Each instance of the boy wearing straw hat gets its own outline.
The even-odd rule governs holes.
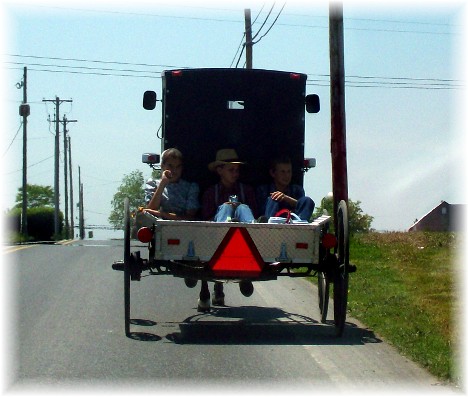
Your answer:
[[[202,199],[202,217],[206,220],[213,220],[217,222],[223,222],[231,220],[250,223],[255,219],[253,214],[256,214],[256,205],[255,192],[253,188],[238,181],[240,174],[240,165],[246,164],[239,159],[235,149],[222,149],[217,152],[215,161],[211,162],[208,166],[209,170],[218,174],[219,178],[219,182],[206,190]]]
[[[219,177],[219,182],[206,190],[202,198],[202,215],[203,219],[218,222],[234,221],[250,223],[254,221],[254,215],[256,212],[256,205],[255,192],[253,188],[238,181],[240,174],[240,165],[245,164],[244,162],[240,161],[235,149],[220,149],[216,155],[216,160],[212,162],[208,165],[208,169],[212,172],[216,172]],[[210,294],[207,281],[202,281],[202,285],[198,302],[198,311],[203,312],[210,310]],[[213,305],[223,306],[225,296],[222,282],[215,282],[214,289],[214,295],[212,301]],[[243,295],[250,296],[253,292],[252,282],[243,280],[240,284],[240,288]]]

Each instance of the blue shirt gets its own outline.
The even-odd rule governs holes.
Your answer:
[[[199,201],[199,187],[197,183],[193,183],[180,179],[177,182],[168,184],[164,189],[161,199],[161,209],[165,212],[169,212],[174,213],[180,216],[186,215],[187,211],[192,210],[197,210],[200,208]],[[159,186],[160,180],[155,180],[151,178],[146,182],[145,191],[145,202],[148,204],[157,188]]]

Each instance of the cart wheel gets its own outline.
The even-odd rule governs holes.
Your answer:
[[[329,296],[329,283],[325,273],[323,272],[319,272],[318,277],[318,289],[319,307],[321,315],[321,322],[325,324],[328,312]]]
[[[125,332],[126,336],[130,336],[130,281],[131,277],[130,272],[131,271],[130,266],[131,257],[130,252],[130,218],[129,199],[125,197],[124,204],[124,296],[125,318]]]
[[[334,286],[333,290],[334,308],[334,318],[337,336],[341,336],[343,335],[346,318],[348,290],[348,276],[349,254],[348,212],[346,202],[342,200],[339,204],[337,214],[337,237],[338,243],[337,252],[338,266],[334,274]]]

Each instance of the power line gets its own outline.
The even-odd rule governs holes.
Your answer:
[[[55,73],[66,73],[84,75],[106,76],[119,77],[149,78],[161,78],[161,76],[144,76],[123,74],[103,73],[99,73],[95,72],[91,73],[74,71],[58,70],[52,70],[36,69],[28,67],[28,71],[46,72]],[[396,88],[397,83],[394,83],[382,81],[369,82],[347,81],[347,85],[352,87],[365,88],[379,87],[384,88]],[[431,84],[427,83],[424,87],[412,86],[407,83],[407,86],[401,88],[428,89],[459,89],[464,87],[464,84]],[[329,80],[309,80],[306,85],[323,86],[329,86]],[[441,79],[439,81],[456,82],[458,80]],[[242,51],[237,62],[236,67],[238,66],[243,53]],[[404,78],[394,78],[397,79],[406,79]],[[21,69],[19,68],[11,68],[14,69]],[[417,79],[420,80],[427,80],[425,79]],[[325,83],[323,84],[316,84],[318,83]]]
[[[266,4],[263,4],[260,10],[252,23],[252,27],[255,24],[258,18],[263,10],[263,9],[265,5]]]
[[[392,23],[396,24],[419,25],[424,25],[446,27],[459,27],[463,25],[460,25],[447,23],[433,22],[429,22],[410,20],[383,19],[377,18],[367,18],[349,17],[347,16],[343,18],[346,21],[353,21],[377,23]],[[328,20],[329,16],[325,15],[298,14],[295,13],[285,13],[282,15],[287,16],[305,18],[311,18],[326,19]]]
[[[450,32],[440,32],[418,31],[409,30],[397,29],[378,29],[364,28],[360,28],[346,27],[345,30],[364,31],[384,32],[399,33],[407,33],[422,34],[443,35],[451,35],[454,33]]]
[[[431,90],[452,90],[461,89],[465,86],[461,85],[441,84],[428,83],[390,82],[380,81],[382,82],[365,82],[345,80],[346,87],[361,88],[397,88],[408,89]],[[308,86],[318,86],[329,87],[329,80],[308,80],[306,84]]]
[[[238,23],[238,20],[222,19],[216,18],[198,17],[182,16],[168,15],[148,13],[126,12],[121,11],[99,10],[95,10],[80,8],[60,7],[56,6],[52,7],[48,6],[37,6],[40,7],[58,9],[63,10],[83,12],[94,13],[99,13],[119,15],[130,15],[146,17],[170,18],[175,19],[183,19],[196,20],[218,22],[229,22]]]
[[[421,78],[399,77],[394,77],[372,76],[365,76],[351,75],[346,76],[350,78],[372,79],[378,79],[397,80],[418,81],[429,81],[446,82],[450,82],[459,81],[461,80],[445,79],[425,78]]]
[[[241,58],[245,49],[245,42],[242,47],[242,50],[240,54],[239,55],[235,68],[237,68]],[[245,37],[245,32],[244,35]]]
[[[458,81],[460,80],[448,79],[422,78],[406,77],[399,77],[377,76],[370,76],[348,75],[347,77],[367,79],[386,79],[409,80],[417,80],[440,81],[449,82]],[[138,66],[136,65],[159,66],[165,66],[163,65],[157,65],[134,63],[130,63],[115,61],[104,61],[94,60],[80,59],[79,62],[90,62],[109,63],[131,65]],[[67,60],[67,58],[49,57],[44,56],[24,55],[9,55],[11,56],[29,58],[38,58],[50,60]],[[190,66],[164,65],[175,69],[186,68],[190,69]],[[329,74],[314,74],[308,73],[309,76],[329,77]],[[98,70],[102,70],[121,71],[121,69],[99,68],[94,68]],[[28,102],[31,103],[41,103],[44,101],[39,101],[37,102]],[[50,65],[55,66],[61,67],[61,65]]]
[[[345,20],[353,20],[367,22],[377,22],[407,24],[423,25],[446,26],[457,26],[452,24],[432,22],[412,21],[396,20],[388,19],[366,18],[360,18],[346,17]],[[224,12],[229,12],[238,13],[240,9],[228,8],[219,8],[200,6],[188,5],[176,5],[168,3],[166,6],[168,5],[173,8],[182,8],[185,10],[188,8],[202,10],[206,10]],[[297,14],[295,13],[285,13],[282,15],[286,16],[306,18],[317,18],[328,19],[329,17],[325,15]],[[131,15],[138,15],[147,16],[148,14],[137,13],[128,13]],[[95,9],[95,12],[100,12],[105,13],[105,10],[100,11]],[[258,14],[259,16],[264,7],[264,4]],[[149,14],[158,17],[158,15],[154,14]],[[124,12],[119,12],[122,14],[127,14]]]
[[[349,75],[345,77],[347,86],[352,87],[372,88],[373,87],[396,88],[430,89],[459,89],[464,87],[463,81],[450,79],[422,78],[398,77],[368,76]],[[325,79],[310,79],[307,81],[307,85],[312,85],[327,86],[329,75],[325,74],[308,75],[310,76],[317,76]],[[323,84],[315,84],[317,83],[325,83]]]
[[[274,2],[268,13],[266,17],[256,34],[252,37],[252,41],[254,40],[261,31],[269,18],[273,9],[275,5],[275,2]]]
[[[237,20],[221,18],[197,17],[155,14],[117,11],[81,9],[79,8],[39,6],[37,7],[42,7],[82,12],[99,13],[116,14],[163,18],[183,19],[226,23],[242,23],[242,20]],[[371,31],[389,32],[400,33],[431,34],[436,35],[450,35],[454,33],[450,32],[419,31],[415,30],[387,29],[358,28],[354,28],[345,26],[344,30]],[[435,23],[425,22],[376,19],[354,18],[345,18],[345,22],[349,20],[376,22],[397,23],[401,24],[426,25],[441,26],[454,27],[455,25]],[[278,23],[277,26],[283,26],[309,28],[313,28],[328,29],[328,26],[304,24]],[[305,15],[293,14],[285,14],[291,16],[328,18],[324,16]],[[238,12],[238,10],[229,10],[229,11]]]
[[[64,68],[88,70],[111,71],[116,71],[130,73],[161,73],[161,71],[157,71],[141,70],[143,71],[132,69],[122,69],[106,68],[102,68],[83,66],[77,66],[50,64],[29,63],[30,66],[49,67]],[[18,65],[22,65],[25,63],[17,62],[6,61],[5,63],[9,64]]]
[[[2,156],[3,159],[11,147],[15,140],[23,124],[23,122],[21,121],[17,131],[15,135],[10,143],[8,147]]]
[[[147,78],[161,78],[157,74],[162,72],[159,70],[147,70],[125,69],[110,68],[104,67],[78,66],[59,64],[29,63],[32,71],[65,73],[74,74],[82,74],[106,76],[128,77]],[[53,61],[60,61],[84,63],[100,64],[111,65],[109,64],[142,67],[160,67],[177,68],[173,65],[159,65],[139,63],[134,63],[115,61],[106,61],[91,59],[63,58],[59,57],[51,57],[31,55],[8,54],[9,56],[17,58],[38,59]],[[6,61],[5,64],[19,65],[24,63],[10,61]],[[77,69],[75,70],[54,70],[56,69]],[[14,67],[9,68],[10,69],[18,69]]]
[[[243,43],[245,36],[245,32],[244,32],[240,43],[232,61],[230,65],[231,68],[241,47],[243,47]],[[240,56],[237,62],[236,67],[239,62]],[[243,50],[242,51],[240,55],[241,56],[242,56]]]
[[[109,76],[119,77],[123,77],[146,78],[161,78],[161,76],[140,75],[124,74],[109,73],[89,72],[72,71],[66,70],[55,70],[28,68],[28,71],[44,72],[61,73],[75,74],[84,75]],[[6,68],[12,70],[17,70],[22,68],[17,67],[14,67],[10,68]]]
[[[464,87],[463,81],[451,79],[398,77],[348,75],[347,77],[347,84],[352,84],[353,87],[363,87],[361,88],[398,86],[397,82],[406,82],[406,89],[412,82],[412,88],[422,88],[416,85],[422,85],[424,89],[432,88],[437,89],[456,89]],[[126,69],[126,73],[121,69],[90,67],[85,66],[57,65],[50,64],[44,69],[40,67],[36,68],[28,68],[29,71],[56,73],[65,73],[83,75],[112,76],[117,77],[156,78],[161,78],[157,71],[134,71],[137,73],[155,73],[152,75],[147,75],[133,74],[132,69]],[[329,74],[308,74],[309,78],[316,76],[322,79],[309,80],[307,85],[328,85]],[[80,59],[78,62],[107,63],[133,65],[149,65],[147,64],[133,64],[125,62],[113,61],[105,61]],[[14,56],[29,58],[39,58],[47,60],[66,60],[64,58],[28,55],[16,55]],[[243,54],[243,50],[238,59],[236,66],[237,67]],[[70,68],[75,68],[79,70],[65,70]],[[12,67],[12,69],[23,69],[19,67]],[[174,65],[170,66],[174,68],[180,68]],[[60,70],[53,70],[57,68]]]
[[[42,163],[54,157],[54,155],[48,157],[33,164],[28,165],[27,167],[28,169],[32,167]],[[14,171],[10,171],[6,173],[3,174],[5,175],[9,175],[18,172],[22,171],[22,168]]]
[[[285,2],[282,7],[277,16],[270,27],[265,34],[262,35],[257,41],[252,43],[252,44],[256,44],[261,41],[261,39],[265,37],[270,31],[277,21],[283,10],[286,4]]]
[[[90,63],[111,64],[137,66],[152,67],[156,67],[179,68],[189,68],[186,66],[179,66],[159,64],[135,63],[116,61],[92,60],[86,59],[72,58],[54,57],[50,57],[31,55],[10,54],[6,54],[7,56],[25,58],[41,59],[54,60],[66,61],[83,62]]]

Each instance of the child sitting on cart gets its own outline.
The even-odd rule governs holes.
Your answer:
[[[273,160],[270,166],[269,171],[272,181],[270,184],[261,186],[257,188],[257,201],[260,215],[264,215],[268,219],[275,216],[281,209],[286,209],[294,213],[299,216],[301,220],[310,221],[315,205],[314,201],[309,197],[305,196],[305,192],[302,186],[291,184],[292,174],[292,166],[290,158],[286,157],[278,157]]]
[[[202,216],[204,220],[219,222],[231,221],[253,223],[256,212],[256,207],[255,192],[253,188],[238,181],[240,174],[240,165],[245,164],[244,162],[240,161],[235,149],[220,149],[216,155],[216,160],[212,162],[208,165],[208,169],[212,172],[217,172],[220,182],[208,188],[203,195],[202,200]],[[203,312],[210,310],[210,295],[207,282],[202,280],[202,285],[198,302],[198,311]],[[214,295],[212,301],[213,305],[224,306],[224,298],[223,283],[219,282],[215,282],[214,289]],[[251,281],[241,281],[240,286],[241,292],[246,296],[250,296],[253,292],[253,287]]]
[[[256,206],[255,193],[253,188],[238,181],[240,174],[240,165],[245,164],[244,162],[240,161],[235,149],[220,149],[216,155],[216,160],[212,162],[208,165],[208,169],[212,172],[217,173],[220,179],[218,183],[208,188],[203,195],[202,202],[202,216],[204,220],[213,220],[216,222],[224,222],[228,220],[251,223],[254,219],[254,214],[256,214]]]
[[[146,184],[145,191],[145,200],[148,206],[143,210],[159,218],[171,220],[194,220],[200,207],[199,202],[199,187],[197,183],[188,182],[181,178],[183,170],[183,155],[177,148],[170,148],[163,152],[161,158],[161,170],[162,172],[160,180],[149,179]]]

